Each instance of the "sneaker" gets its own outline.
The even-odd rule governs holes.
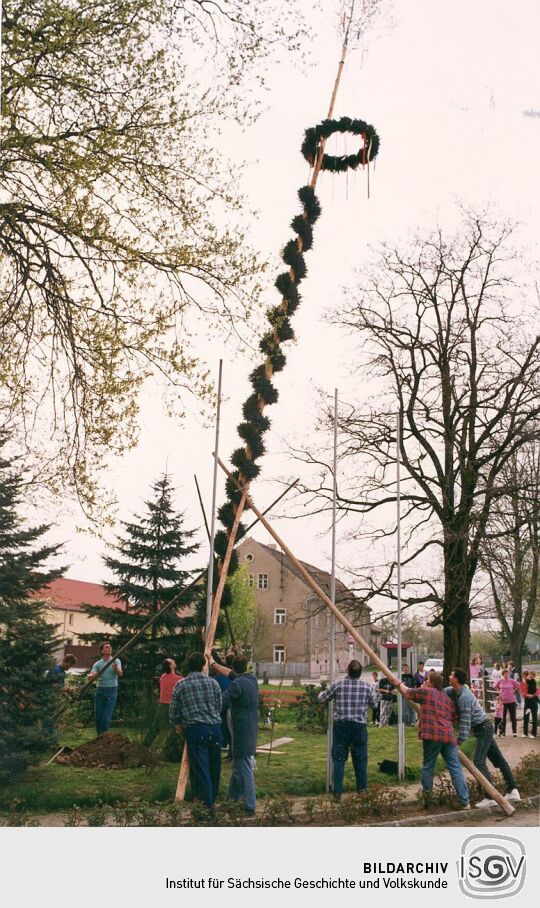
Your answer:
[[[513,733],[512,737],[513,735],[513,737],[517,737],[517,733]]]
[[[532,734],[531,734],[527,736],[531,739],[535,739],[536,736]],[[526,735],[525,737],[527,737]]]
[[[528,734],[524,733],[522,733],[521,737],[524,738],[528,738],[529,736]]]
[[[478,801],[475,805],[476,808],[485,808],[489,807],[496,806],[496,801],[492,799],[486,798],[485,798],[479,802]]]
[[[462,811],[472,810],[470,802],[465,804],[461,804],[459,809]]]
[[[521,798],[519,792],[516,787],[512,791],[505,795],[507,800],[517,801],[521,801]]]

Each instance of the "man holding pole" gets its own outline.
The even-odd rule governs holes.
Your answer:
[[[320,702],[334,701],[333,744],[332,749],[333,771],[333,795],[335,800],[340,800],[342,795],[345,763],[350,749],[355,775],[357,792],[367,791],[367,710],[370,705],[374,710],[378,704],[378,696],[372,685],[360,680],[362,667],[359,661],[353,659],[348,665],[346,677],[342,680],[334,682],[317,696]]]
[[[494,739],[494,727],[475,696],[466,684],[466,672],[460,668],[455,668],[450,675],[450,686],[446,688],[446,693],[455,705],[459,715],[458,744],[462,744],[470,736],[471,730],[476,739],[473,761],[478,770],[492,783],[492,779],[485,760],[489,759],[493,766],[501,771],[507,788],[507,799],[515,801],[521,800],[515,779],[508,764]],[[496,806],[496,801],[486,797],[474,806],[485,807]]]
[[[223,704],[230,707],[232,728],[232,772],[227,795],[228,799],[242,803],[248,816],[254,816],[256,807],[256,794],[254,776],[254,766],[257,742],[259,707],[259,695],[258,682],[254,675],[247,671],[248,663],[245,656],[237,654],[233,657],[231,669],[220,664],[212,656],[208,657],[209,666],[220,676],[231,678],[231,684],[223,694]]]
[[[171,724],[175,726],[178,733],[184,728],[189,761],[190,777],[194,797],[200,800],[213,810],[219,789],[221,769],[221,714],[222,700],[220,687],[216,681],[203,672],[206,664],[205,656],[201,653],[192,653],[187,660],[188,673],[184,680],[177,683],[173,691],[169,714]]]
[[[423,743],[423,763],[421,779],[425,806],[429,806],[429,802],[432,790],[435,764],[438,754],[442,756],[451,777],[462,810],[470,810],[468,787],[459,760],[457,742],[452,723],[453,715],[453,707],[443,688],[443,677],[434,671],[429,676],[423,687],[415,689],[408,688],[401,682],[397,686],[401,693],[409,699],[420,704],[419,729],[419,736]]]

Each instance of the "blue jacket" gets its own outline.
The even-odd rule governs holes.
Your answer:
[[[233,759],[243,759],[255,755],[257,743],[258,720],[259,710],[259,688],[257,679],[251,674],[246,673],[236,677],[223,695],[223,705],[231,708],[232,733],[232,753]]]

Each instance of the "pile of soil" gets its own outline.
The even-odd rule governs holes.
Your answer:
[[[72,750],[66,747],[64,752],[56,758],[56,763],[80,767],[123,768],[132,768],[156,765],[156,758],[150,750],[118,733],[106,732],[95,739],[85,743]]]

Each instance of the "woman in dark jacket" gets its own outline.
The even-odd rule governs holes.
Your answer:
[[[228,799],[244,803],[248,815],[255,814],[256,800],[254,770],[257,741],[259,706],[259,691],[257,679],[247,671],[247,659],[243,656],[236,655],[230,669],[210,659],[210,664],[217,673],[230,676],[234,680],[223,694],[223,706],[230,707],[232,724],[232,772],[227,795]]]

